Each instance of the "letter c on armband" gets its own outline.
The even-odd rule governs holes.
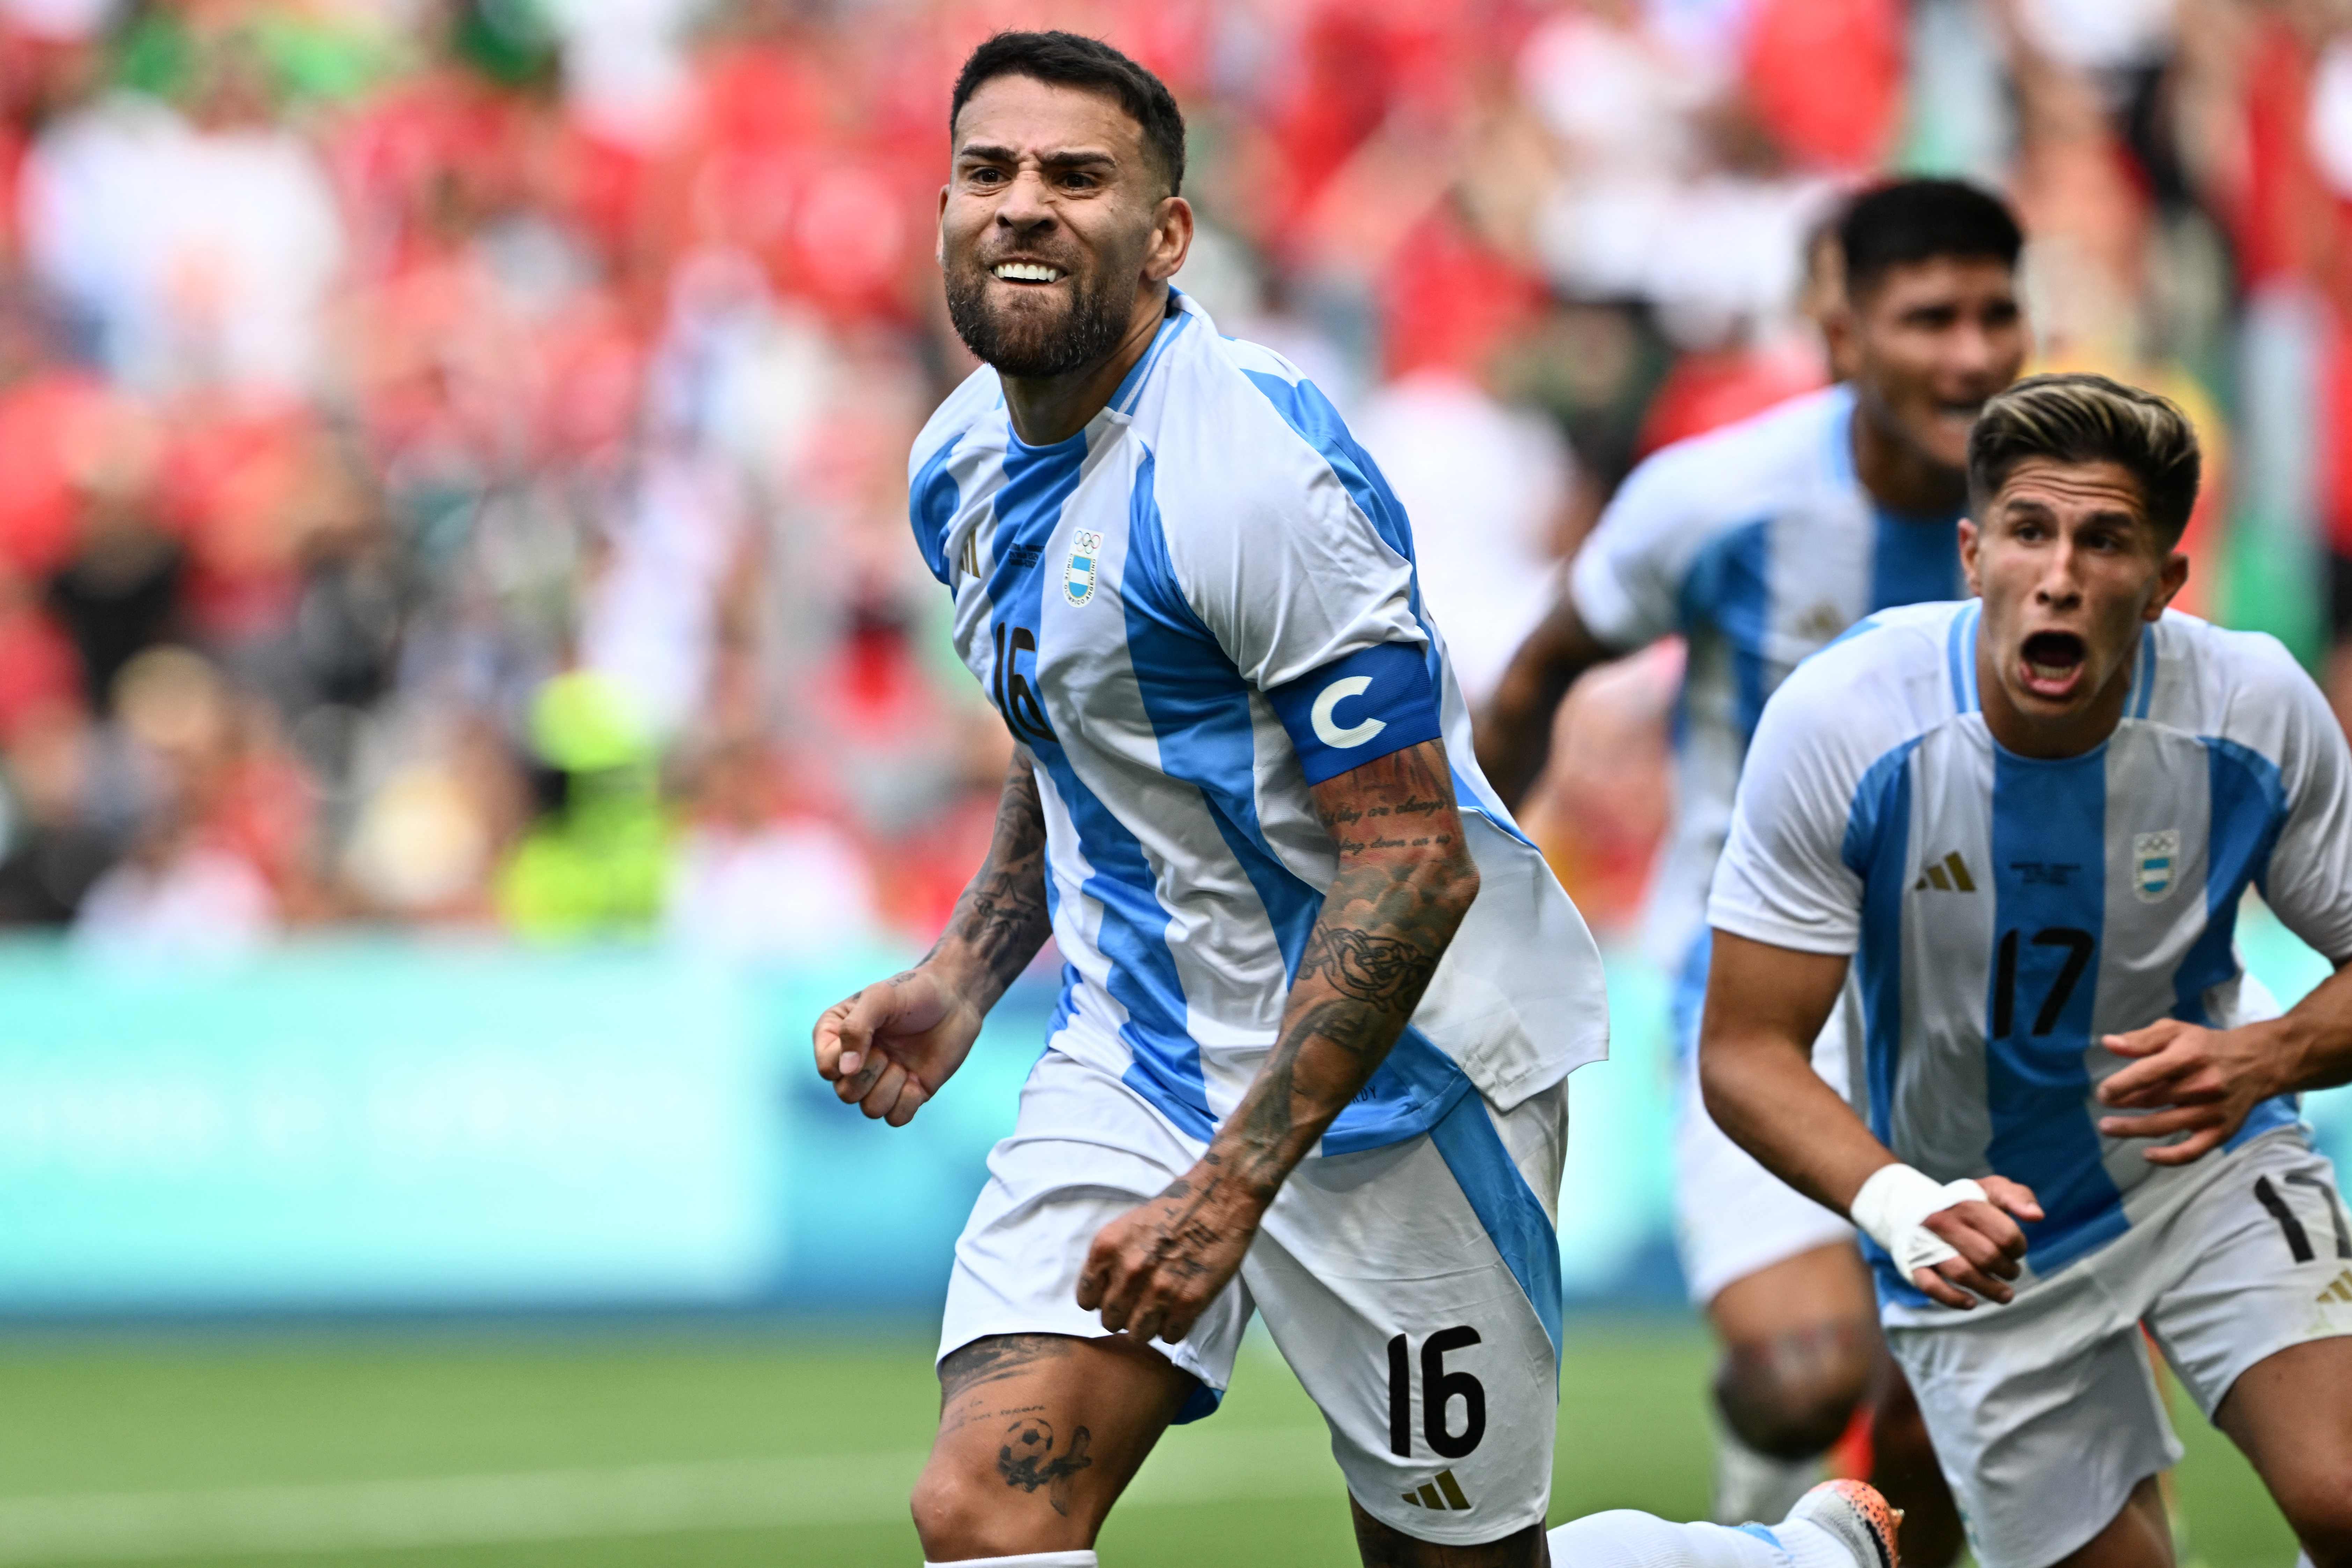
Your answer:
[[[1360,675],[1343,678],[1326,687],[1313,702],[1309,716],[1315,734],[1323,743],[1333,748],[1349,749],[1367,743],[1387,728],[1386,721],[1373,718],[1344,729],[1336,724],[1333,712],[1339,702],[1362,694],[1372,684],[1370,678]]]

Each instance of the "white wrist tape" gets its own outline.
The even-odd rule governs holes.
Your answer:
[[[1853,1222],[1890,1255],[1902,1279],[1908,1282],[1916,1269],[1932,1267],[1958,1255],[1956,1249],[1923,1225],[1928,1216],[1964,1201],[1987,1201],[1985,1190],[1972,1178],[1940,1184],[1913,1167],[1898,1163],[1882,1167],[1866,1179],[1852,1202],[1850,1212]]]

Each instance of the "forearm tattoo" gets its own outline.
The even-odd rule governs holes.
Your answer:
[[[1410,1019],[1475,891],[1475,870],[1469,860],[1442,746],[1433,741],[1364,765],[1318,789],[1317,801],[1338,847],[1339,866],[1294,977],[1280,1034],[1270,1058],[1203,1163],[1232,1173],[1264,1201],[1372,1076]]]
[[[940,945],[954,942],[964,949],[1001,990],[1013,980],[1035,955],[1051,931],[1045,891],[1045,826],[1033,767],[1024,760],[1016,760],[1006,776],[988,858],[959,900]]]

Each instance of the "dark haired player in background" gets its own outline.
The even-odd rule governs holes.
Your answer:
[[[1554,1219],[1567,1128],[1565,1075],[1606,1045],[1599,957],[1571,904],[1474,767],[1467,710],[1419,595],[1404,513],[1326,398],[1277,354],[1228,339],[1170,283],[1190,244],[1181,117],[1164,85],[1106,45],[1060,33],[998,35],[971,57],[956,87],[938,242],[952,320],[984,364],[934,415],[913,452],[909,507],[924,559],[954,598],[956,643],[1017,741],[992,847],[939,943],[918,967],[830,1008],[815,1028],[816,1065],[845,1100],[903,1126],[961,1065],[988,1009],[1052,934],[1066,963],[1062,1005],[955,1256],[940,1344],[941,1419],[914,1511],[929,1560],[1086,1568],[1101,1522],[1168,1425],[1213,1411],[1255,1310],[1326,1416],[1366,1563],[1679,1568],[1887,1568],[1894,1521],[1865,1484],[1824,1485],[1773,1526],[1683,1525],[1618,1512],[1544,1531],[1556,1420],[1559,1284]]]
[[[1798,662],[1874,610],[1959,594],[1956,527],[1965,499],[1966,441],[1979,407],[2019,374],[2028,345],[2013,279],[2021,231],[2000,200],[1965,183],[1921,180],[1886,184],[1856,196],[1835,228],[1845,288],[1824,324],[1840,384],[1659,452],[1629,477],[1575,562],[1566,595],[1516,657],[1478,728],[1479,761],[1507,802],[1516,805],[1543,770],[1556,707],[1583,670],[1680,632],[1689,646],[1675,734],[1677,805],[1651,898],[1650,946],[1676,980],[1672,1026],[1684,1066],[1675,1147],[1678,1243],[1687,1285],[1726,1347],[1715,1387],[1721,1419],[1717,1519],[1773,1518],[1806,1489],[1884,1367],[1869,1281],[1844,1221],[1768,1174],[1712,1124],[1695,1090],[1695,1044],[1710,949],[1703,908],[1750,737],[1766,698]],[[1906,1514],[1905,1549],[1924,1568],[1938,1568],[1958,1552],[1960,1532],[1915,1415],[1892,1384],[1876,1423],[1874,1480]],[[1822,1040],[1819,1066],[1842,1082],[1844,1044],[1835,1020]]]

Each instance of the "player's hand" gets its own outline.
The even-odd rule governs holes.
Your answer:
[[[866,987],[822,1014],[813,1032],[816,1068],[844,1102],[858,1104],[866,1116],[903,1127],[963,1062],[981,1029],[982,1012],[929,966],[921,966]]]
[[[1262,1215],[1262,1206],[1234,1184],[1198,1167],[1159,1195],[1105,1226],[1095,1237],[1077,1284],[1076,1300],[1083,1309],[1098,1311],[1105,1328],[1147,1342],[1156,1337],[1171,1344],[1182,1341],[1201,1314],[1237,1272]]]
[[[2180,1142],[2147,1149],[2144,1157],[2154,1165],[2181,1165],[2200,1158],[2237,1132],[2254,1106],[2278,1090],[2274,1081],[2277,1054],[2269,1033],[2261,1025],[2221,1031],[2168,1018],[2126,1034],[2104,1037],[2103,1047],[2131,1061],[2100,1084],[2095,1096],[2103,1106],[2145,1114],[2102,1116],[2098,1130],[2114,1137],[2158,1138],[2188,1132]]]
[[[1962,1310],[1973,1310],[1979,1298],[2006,1304],[2014,1295],[2008,1282],[2018,1277],[2027,1241],[2017,1221],[2040,1221],[2044,1214],[2029,1187],[1995,1174],[1976,1178],[1987,1194],[1986,1202],[1966,1201],[1931,1214],[1921,1223],[1958,1252],[1959,1256],[1912,1272],[1915,1284],[1937,1302]]]

